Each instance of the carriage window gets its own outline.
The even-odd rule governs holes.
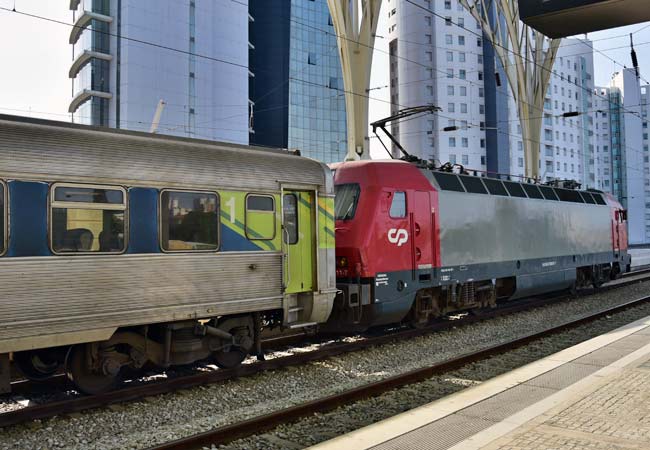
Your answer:
[[[51,247],[54,253],[119,253],[124,251],[126,247],[125,217],[126,211],[126,194],[123,188],[100,186],[54,184],[52,188],[51,199]]]
[[[219,204],[217,194],[209,192],[162,191],[160,199],[160,214],[161,222],[160,226],[161,248],[165,251],[214,251],[218,249],[218,235],[219,223],[218,208]]]
[[[257,195],[249,194],[246,198],[246,215],[245,219],[246,223],[246,235],[249,240],[272,240],[275,236],[275,203],[273,197],[264,195]]]
[[[298,225],[297,202],[297,198],[295,194],[285,194],[283,202],[283,212],[285,232],[283,234],[284,242],[291,245],[298,243]]]
[[[6,248],[7,232],[6,233],[7,226],[6,221],[7,213],[6,208],[7,208],[5,199],[6,193],[5,187],[4,183],[0,182],[0,232],[2,233],[0,236],[0,254],[4,254]]]
[[[395,192],[392,200],[389,215],[392,218],[402,218],[406,217],[406,196],[404,192]]]

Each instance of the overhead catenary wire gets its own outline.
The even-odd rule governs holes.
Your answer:
[[[168,46],[140,39],[130,37],[123,34],[112,33],[107,31],[93,30],[93,32],[115,37],[129,41],[165,50],[196,57],[219,63],[227,64],[249,70],[249,66],[231,61]],[[16,10],[0,6],[0,10],[17,14],[35,19],[46,21],[73,28],[85,28],[70,23],[36,14]],[[258,102],[265,98],[288,82],[288,78],[255,100]],[[160,123],[162,127],[170,126],[174,128],[162,128],[168,131],[172,131],[179,128],[187,127],[187,124],[168,124]],[[214,127],[205,127],[199,126],[213,121],[206,121],[195,125],[192,127],[206,129],[218,129]],[[244,115],[245,114],[239,114],[235,115],[213,120],[224,120]],[[171,104],[167,104],[167,106],[186,107],[190,107],[189,105]],[[214,105],[215,108],[225,107],[225,105]],[[143,124],[146,122],[136,121],[129,122]],[[270,109],[257,110],[257,112],[265,112]],[[199,107],[210,107],[210,105],[202,105]],[[126,122],[122,118],[119,122]],[[232,0],[236,3],[245,4]],[[235,107],[238,105],[230,105],[229,106]],[[280,106],[278,109],[285,108]],[[238,130],[229,130],[232,131],[240,131]],[[328,55],[332,50],[331,48]]]
[[[397,58],[425,68],[434,70],[443,76],[408,82],[398,85],[401,86],[411,83],[424,82],[431,80],[438,80],[448,78],[457,79],[469,84],[481,88],[485,86],[481,83],[475,82],[466,78],[467,73],[481,72],[481,70],[470,71],[466,71],[464,78],[454,73],[451,77],[444,71],[435,67],[426,65],[420,62],[409,59],[399,55],[396,55]],[[299,25],[339,38],[341,36],[330,31],[311,25],[304,23],[295,19],[289,19]],[[509,94],[506,86],[502,86],[502,94],[511,99],[517,101],[513,95]],[[591,46],[592,51],[566,55],[562,57],[572,57],[582,55],[586,55],[592,53],[594,49]],[[598,95],[589,89],[574,83],[577,88],[583,89],[591,95]],[[559,78],[563,81],[567,78],[553,70],[552,75]],[[345,37],[341,38],[351,41],[358,45],[369,47],[367,44],[363,44]],[[588,43],[581,41],[566,46],[577,45],[583,45],[588,46]],[[392,55],[388,52],[375,48],[374,50],[385,54]],[[613,50],[623,48],[627,48],[627,46],[623,46],[610,49],[606,49],[605,51]],[[482,35],[476,33],[472,33],[482,39]],[[522,99],[523,102],[531,106],[535,106]],[[650,44],[650,42],[646,42],[638,45],[643,45]],[[465,30],[470,31],[463,26],[457,25]],[[507,67],[515,64],[509,64],[501,67]],[[433,47],[441,49],[443,48],[430,45]],[[480,55],[480,53],[474,53],[472,54]],[[523,118],[522,120],[532,120]],[[430,44],[421,44],[425,46]]]
[[[210,60],[216,62],[233,65],[248,70],[248,66],[217,58],[167,46],[143,40],[128,37],[121,34],[112,33],[98,30],[93,30],[94,32],[101,33],[123,39],[132,41],[146,45],[149,45],[163,49]],[[11,9],[4,7],[0,7],[0,9],[5,11],[55,23],[70,27],[79,27],[73,24],[39,15]],[[302,23],[293,19],[289,19],[297,23],[340,38],[341,36],[335,33]],[[415,3],[410,0],[405,0],[408,2],[445,20],[445,18],[434,12]],[[469,32],[482,39],[482,36],[464,27],[457,24],[452,21],[453,24]],[[343,37],[342,38],[356,43],[360,45],[368,46],[357,42],[349,38]],[[407,60],[416,64],[422,64],[418,62]],[[512,54],[512,51],[500,45]],[[379,50],[380,52],[389,54],[389,52]],[[464,80],[469,83],[476,84],[469,80]],[[369,99],[377,100],[370,97]]]
[[[122,39],[129,40],[146,45],[150,45],[159,48],[201,58],[207,59],[212,61],[235,66],[248,70],[248,66],[219,58],[217,58],[206,55],[199,54],[188,51],[146,41],[132,38],[122,35],[118,35]],[[0,7],[0,9],[5,11],[30,17],[71,27],[77,27],[79,26],[62,21],[34,14],[15,10],[3,7]],[[431,13],[439,18],[446,19],[435,12],[414,3],[410,0],[405,0],[409,3]],[[296,78],[288,77],[288,79],[279,85],[280,87],[290,79],[294,79],[296,81],[312,84],[331,89],[331,87],[298,79]],[[383,102],[400,107],[404,106],[390,101],[389,101],[368,96],[365,96],[370,100]],[[451,23],[482,39],[484,37],[452,21]],[[104,32],[97,30],[92,30],[95,32],[102,33],[113,36],[118,37],[116,33]],[[325,30],[320,29],[317,27],[312,27],[329,34],[333,34],[334,36],[341,37],[340,36]],[[363,94],[356,93],[339,89],[336,90],[352,93],[354,95],[359,95],[364,96]],[[589,89],[576,85],[579,88],[591,92]],[[498,45],[509,52],[515,53],[505,47]],[[478,85],[470,80],[464,80],[468,83]],[[534,64],[540,65],[533,61],[526,59]],[[389,52],[382,51],[384,53],[389,54]],[[554,70],[553,72],[557,77],[557,74]],[[211,127],[202,127],[206,129]],[[449,118],[454,120],[457,118]],[[172,124],[172,126],[176,126],[176,124]],[[412,62],[418,64],[417,62],[411,61]],[[638,45],[644,45],[643,44],[636,44]],[[351,39],[343,37],[345,39]]]
[[[443,16],[432,10],[416,3],[412,0],[404,0],[407,2],[445,21],[445,23],[450,23],[455,26],[461,28],[465,30],[469,33],[481,38],[484,36],[475,32],[459,24],[448,18]],[[503,45],[493,42],[492,43],[493,46],[498,47],[515,56],[520,56],[523,60],[552,74],[555,72],[552,68],[547,68],[543,65],[534,60],[522,55],[517,55],[514,51]],[[575,85],[584,90],[589,91],[589,89],[577,85]]]
[[[242,64],[211,56],[196,53],[152,42],[106,31],[98,30],[93,30],[93,32],[102,34],[141,44],[151,46],[157,48],[197,57],[215,62],[221,63],[248,70],[248,65]],[[35,14],[4,7],[0,7],[0,10],[54,23],[74,28],[78,28],[82,29],[87,28],[56,19],[51,18]]]

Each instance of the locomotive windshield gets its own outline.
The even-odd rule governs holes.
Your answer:
[[[335,185],[335,220],[349,220],[354,218],[355,213],[360,192],[360,188],[358,184],[342,184],[338,185]]]

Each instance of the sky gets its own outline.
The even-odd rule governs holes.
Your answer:
[[[67,77],[72,58],[72,50],[68,40],[71,28],[64,25],[26,16],[0,9],[0,109],[0,113],[46,118],[54,120],[70,120],[67,110],[71,97],[71,80]],[[613,73],[621,69],[621,64],[631,66],[629,42],[629,33],[642,30],[634,34],[635,47],[638,57],[642,76],[650,82],[650,23],[646,23],[588,34],[588,38],[594,41],[595,83],[599,86],[607,86]],[[390,115],[389,89],[384,87],[389,84],[388,40],[381,36],[387,36],[387,17],[388,3],[384,1],[378,26],[371,78],[371,87],[383,87],[371,90],[369,96],[370,122]],[[71,23],[73,14],[68,8],[70,0],[0,0],[0,8],[6,8],[46,17],[50,19]],[[375,138],[371,140],[371,156],[376,157],[388,157]],[[167,51],[160,49],[155,49],[151,51]]]

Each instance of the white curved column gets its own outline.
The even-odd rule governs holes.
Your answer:
[[[344,82],[346,105],[348,148],[346,160],[369,159],[368,118],[368,93],[375,36],[381,4],[381,0],[328,0],[328,4],[337,36]]]

